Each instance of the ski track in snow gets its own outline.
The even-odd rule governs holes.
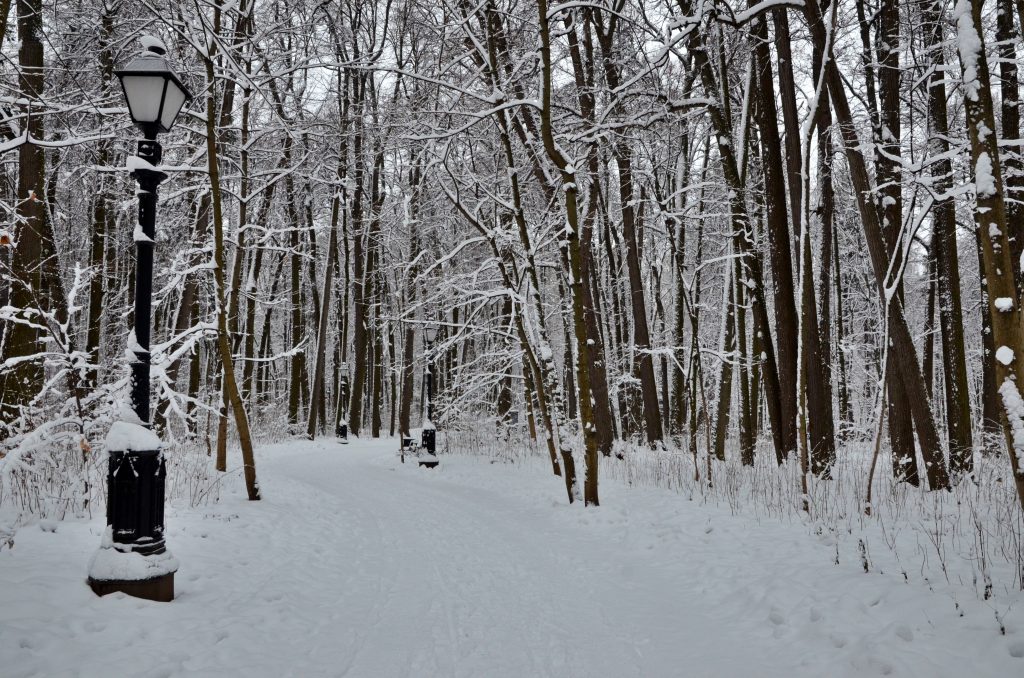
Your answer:
[[[965,589],[956,606],[952,598],[891,575],[864,574],[857,563],[831,564],[828,549],[800,526],[734,516],[665,491],[604,485],[601,509],[564,506],[560,481],[529,467],[515,468],[481,459],[446,457],[435,471],[399,463],[392,441],[355,441],[346,447],[327,441],[269,446],[257,459],[264,501],[250,504],[236,486],[212,507],[168,509],[168,546],[180,561],[175,602],[163,605],[116,595],[96,599],[84,583],[87,561],[99,543],[104,520],[59,523],[56,534],[31,526],[17,532],[15,549],[0,554],[0,676],[350,676],[354,677],[489,676],[627,677],[632,676],[1024,676],[1024,628],[1016,607],[1004,616],[1008,635],[999,635],[992,608]]]

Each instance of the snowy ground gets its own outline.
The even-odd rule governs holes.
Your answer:
[[[956,601],[894,575],[865,574],[856,562],[831,563],[829,549],[800,526],[736,517],[665,491],[603,485],[601,509],[566,507],[559,482],[535,468],[447,456],[435,471],[400,464],[391,441],[339,445],[291,442],[263,449],[257,463],[265,501],[249,504],[240,491],[227,491],[219,504],[195,509],[170,507],[167,542],[180,563],[175,602],[163,605],[115,595],[96,599],[84,582],[87,564],[99,543],[104,520],[27,526],[17,533],[13,550],[0,551],[0,676],[19,676],[586,676],[1024,676],[1024,616],[1018,608],[1002,614],[1007,634],[1001,635],[991,607],[968,593]]]

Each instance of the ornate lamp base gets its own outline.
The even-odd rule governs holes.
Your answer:
[[[101,596],[120,591],[130,596],[167,603],[174,599],[174,574],[178,568],[178,562],[167,549],[164,540],[164,507],[166,467],[159,440],[153,432],[140,425],[123,421],[114,423],[107,437],[108,461],[107,526],[100,544],[89,565],[88,582],[92,590]]]
[[[112,529],[108,526],[99,549],[95,553],[89,565],[88,584],[95,594],[102,596],[116,592],[122,592],[131,596],[161,602],[171,602],[174,597],[174,576],[180,564],[161,542],[157,547],[158,551],[145,554],[145,547],[140,551],[126,545],[116,544],[112,541]]]
[[[422,451],[419,457],[419,465],[428,468],[434,468],[438,466],[439,461],[436,455],[436,431],[428,421],[429,426],[424,426],[421,433],[421,443]]]

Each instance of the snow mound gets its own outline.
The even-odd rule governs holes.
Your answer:
[[[152,451],[161,449],[162,444],[158,436],[152,431],[138,424],[122,421],[113,423],[105,441],[105,449],[109,451]]]
[[[88,572],[90,579],[98,581],[137,581],[155,578],[175,572],[179,569],[179,562],[167,551],[161,554],[143,556],[137,553],[121,551],[117,544],[113,543],[110,525],[106,528],[101,545],[90,561]]]

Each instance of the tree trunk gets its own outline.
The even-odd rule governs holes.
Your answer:
[[[1020,34],[1014,31],[1014,0],[997,0],[996,29],[997,52],[999,59],[999,79],[1001,106],[1001,139],[1007,146],[1001,151],[1005,181],[1007,218],[1010,230],[1009,234],[1011,247],[1010,260],[1013,267],[1019,294],[1024,290],[1024,278],[1022,274],[1020,261],[1024,250],[1024,227],[1021,220],[1024,215],[1024,168],[1021,155],[1024,150],[1020,146],[1020,98],[1016,46],[1020,39]]]
[[[251,435],[248,418],[235,380],[233,359],[229,338],[226,279],[225,274],[226,266],[220,179],[215,121],[215,91],[214,66],[212,55],[205,60],[207,80],[206,121],[207,150],[214,234],[215,279],[218,333],[217,340],[222,369],[224,399],[231,406],[242,452],[243,470],[248,498],[253,501],[262,498],[256,475]]]
[[[890,257],[900,257],[897,243],[902,228],[903,210],[900,163],[901,114],[899,54],[900,22],[898,0],[881,0],[878,19],[880,35],[876,45],[880,111],[880,127],[876,135],[876,172],[882,233],[887,243]],[[908,394],[897,369],[892,363],[894,357],[890,354],[890,365],[887,371],[890,444],[892,448],[894,477],[915,485],[919,483],[913,435],[912,420],[909,411]],[[897,286],[895,294],[903,301],[903,287],[901,281]]]
[[[92,272],[89,295],[89,315],[85,349],[93,366],[92,384],[100,381],[102,327],[107,277],[107,267],[104,260],[105,242],[108,231],[113,222],[110,212],[110,180],[101,172],[97,172],[93,207],[89,265]],[[114,31],[114,13],[106,6],[100,18],[99,59],[102,92],[109,92],[113,77],[114,61],[110,44]],[[97,167],[105,167],[111,162],[110,143],[100,141],[95,162]],[[0,20],[6,22],[8,7],[1,7]]]
[[[287,198],[286,208],[289,226],[291,305],[290,314],[291,350],[289,378],[288,421],[293,427],[299,423],[305,367],[305,349],[300,347],[303,342],[305,327],[302,291],[302,259],[300,251],[300,237],[296,201],[295,186],[290,174],[286,180]],[[285,155],[289,156],[291,148],[290,140],[285,140]]]
[[[778,372],[782,446],[787,455],[796,449],[798,321],[793,284],[793,261],[790,247],[791,239],[786,206],[786,191],[783,172],[782,143],[779,137],[775,94],[766,23],[763,17],[755,21],[753,55],[756,73],[757,104],[755,108],[761,143],[762,167],[764,173],[766,221],[770,252],[777,347],[776,356]],[[799,204],[794,202],[794,215]]]
[[[803,469],[820,478],[829,478],[836,458],[834,415],[832,405],[831,371],[828,367],[828,356],[824,351],[817,304],[811,241],[811,221],[808,209],[807,218],[803,219],[804,227],[800,234],[799,245],[802,262],[800,267],[801,289],[801,351],[804,389],[801,394],[804,405],[804,430],[810,447],[802,457],[805,462]],[[832,219],[830,168],[823,170],[827,177],[822,183],[820,216],[823,223],[821,229],[831,235],[831,224],[825,225],[823,221]],[[816,102],[819,109],[815,111],[819,133],[826,134],[825,147],[828,150],[827,127],[822,126],[831,123],[831,112],[826,96],[823,101]],[[820,75],[823,55],[817,49],[812,56],[813,72]],[[803,188],[809,208],[810,194],[810,180],[808,176]],[[807,147],[803,163],[810,169],[811,148]],[[828,296],[827,286],[824,297]]]
[[[338,224],[342,208],[341,195],[337,192],[332,200],[332,212],[327,257],[324,274],[317,338],[317,345],[311,399],[313,405],[309,410],[306,434],[312,440],[317,430],[318,416],[321,433],[326,427],[322,406],[325,399],[324,390],[324,376],[326,372],[326,353],[328,334],[330,299],[338,247]],[[338,177],[342,179],[343,171],[340,165],[337,172]]]
[[[716,397],[717,401],[717,410],[715,421],[714,453],[716,458],[724,462],[726,458],[725,449],[728,435],[732,403],[733,365],[736,359],[736,315],[738,310],[734,302],[734,277],[733,268],[730,263],[727,267],[727,283],[724,291],[723,306],[726,310],[723,319],[719,380],[719,384]]]
[[[836,306],[836,350],[838,358],[839,373],[838,377],[840,433],[841,438],[845,437],[844,427],[848,430],[853,424],[853,411],[848,383],[845,348],[845,331],[844,298],[838,242],[838,236],[833,241],[833,253]]]
[[[991,86],[981,18],[982,0],[959,0],[953,17],[957,24],[960,59],[964,75],[965,105],[971,145],[972,173],[976,187],[975,225],[980,236],[984,277],[988,285],[989,300],[988,307],[994,344],[996,348],[994,367],[1003,416],[1002,420],[1012,472],[1020,504],[1024,510],[1024,473],[1020,461],[1024,453],[1024,404],[1019,385],[1024,382],[1024,326],[1022,322],[1021,301],[1010,262],[1011,250],[998,144],[991,91]]]
[[[600,326],[600,294],[597,282],[597,268],[594,258],[594,224],[599,215],[601,193],[600,165],[596,146],[592,145],[587,150],[587,165],[590,182],[587,206],[582,223],[581,244],[584,302],[584,312],[592,355],[589,367],[599,450],[604,457],[611,454],[614,442],[613,416],[607,378],[607,356]],[[577,89],[581,116],[591,124],[595,124],[595,98],[593,93],[595,80],[593,35],[589,13],[583,21],[583,51],[580,44],[572,11],[563,15]],[[564,261],[567,272],[570,262]]]
[[[354,373],[350,396],[349,429],[352,434],[358,436],[362,426],[364,392],[366,388],[369,353],[368,348],[368,292],[365,249],[366,233],[363,210],[364,193],[363,140],[365,128],[359,119],[362,114],[362,90],[365,85],[365,78],[361,78],[354,89],[354,109],[353,142],[355,194],[352,207],[354,300],[353,343]]]
[[[576,375],[578,386],[579,406],[585,449],[586,472],[584,486],[584,501],[587,506],[599,504],[598,488],[599,458],[597,432],[594,423],[589,368],[592,353],[587,339],[583,292],[582,258],[578,212],[578,188],[574,166],[569,163],[557,147],[552,128],[552,59],[550,43],[551,38],[547,0],[538,0],[538,17],[540,33],[541,97],[541,134],[545,151],[550,161],[558,168],[564,200],[566,225],[565,241],[569,259],[574,331],[576,343]],[[567,450],[562,454],[567,476],[575,477],[575,464],[572,453]]]
[[[41,0],[17,0],[17,21],[19,45],[18,80],[24,116],[22,131],[28,138],[18,147],[17,186],[17,218],[10,259],[9,303],[23,320],[33,319],[34,313],[29,310],[56,311],[63,302],[54,240],[46,202],[46,169],[44,148],[36,142],[45,140],[44,118],[41,111],[45,83]],[[0,442],[22,425],[18,418],[28,414],[26,409],[44,380],[42,361],[27,360],[0,372]],[[20,322],[5,322],[2,329],[0,364],[8,360],[32,356],[41,350],[36,329]]]
[[[416,332],[413,325],[407,324],[404,331],[403,350],[401,363],[402,383],[399,410],[399,432],[401,436],[409,436],[412,403],[414,395],[415,373],[414,353]],[[408,271],[406,289],[406,302],[409,307],[415,307],[417,295],[417,284],[418,268],[414,263]],[[410,251],[414,258],[419,249],[419,244],[415,217],[410,222]],[[508,305],[512,304],[509,298]]]

